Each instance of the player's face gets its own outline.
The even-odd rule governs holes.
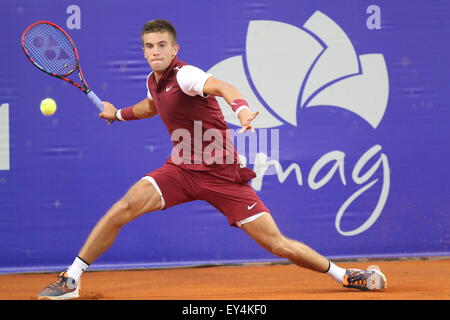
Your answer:
[[[147,33],[142,36],[143,43],[143,47],[144,55],[146,59],[153,71],[158,72],[163,72],[170,64],[177,53],[179,48],[178,44],[176,44],[172,36],[167,32],[153,32],[151,33]]]

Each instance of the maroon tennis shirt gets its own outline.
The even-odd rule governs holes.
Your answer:
[[[204,96],[202,91],[195,95],[187,94],[184,80],[192,74],[196,77],[198,73],[188,73],[193,67],[183,69],[183,84],[177,75],[180,69],[189,65],[175,57],[170,65],[163,74],[157,84],[154,73],[148,76],[147,83],[149,98],[153,100],[156,109],[167,129],[173,143],[172,155],[165,161],[187,169],[201,171],[212,170],[224,168],[228,165],[235,165],[240,163],[233,142],[233,135],[225,121],[219,105],[214,96]],[[197,68],[202,78],[208,75]]]

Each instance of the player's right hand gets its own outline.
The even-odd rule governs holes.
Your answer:
[[[108,125],[112,123],[115,119],[116,120],[115,114],[117,110],[117,108],[113,105],[110,103],[106,101],[103,101],[104,108],[102,112],[99,115],[100,118],[105,119]]]

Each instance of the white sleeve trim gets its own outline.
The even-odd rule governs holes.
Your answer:
[[[186,94],[190,96],[194,96],[198,95],[202,97],[206,97],[203,91],[204,86],[208,78],[213,75],[209,74],[198,68],[190,65],[186,65],[181,67],[177,73],[177,81],[182,91]]]
[[[147,77],[146,83],[147,91],[147,97],[149,100],[153,100],[153,99],[150,92],[148,85],[148,82],[149,78],[153,72],[153,70]]]

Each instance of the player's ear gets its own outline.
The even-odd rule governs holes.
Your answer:
[[[173,51],[173,57],[177,55],[179,50],[179,45],[178,43],[174,45],[173,48],[174,48]]]

